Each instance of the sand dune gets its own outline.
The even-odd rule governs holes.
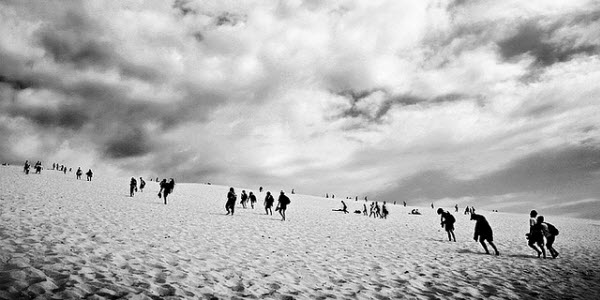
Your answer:
[[[178,184],[166,207],[157,196],[158,185],[148,181],[145,191],[132,198],[128,196],[128,178],[106,178],[99,174],[90,182],[76,180],[74,174],[45,171],[40,175],[23,175],[19,167],[0,167],[0,299],[330,299],[598,299],[600,292],[600,222],[547,216],[560,230],[555,246],[561,254],[557,259],[538,259],[527,245],[524,235],[528,228],[527,215],[483,212],[494,229],[496,243],[501,253],[499,257],[484,254],[480,245],[472,240],[474,223],[461,213],[456,214],[456,243],[448,242],[433,209],[421,208],[422,216],[407,215],[412,207],[389,206],[390,216],[385,220],[330,211],[339,207],[339,200],[292,194],[287,221],[282,222],[278,216],[265,216],[262,207],[263,194],[254,189],[260,204],[258,209],[243,209],[238,204],[235,216],[225,216],[225,197],[228,187],[197,184]],[[364,201],[347,200],[350,210],[360,209]]]

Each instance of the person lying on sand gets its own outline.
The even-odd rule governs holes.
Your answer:
[[[493,232],[491,227],[487,221],[484,216],[473,213],[472,212],[470,220],[476,220],[474,236],[474,240],[480,242],[486,252],[486,254],[490,254],[486,245],[484,242],[487,240],[494,250],[496,255],[499,255],[499,252],[493,242]]]
[[[341,201],[343,207],[340,209],[332,209],[332,211],[340,211],[345,213],[345,214],[349,213],[347,209],[347,206],[344,201]]]

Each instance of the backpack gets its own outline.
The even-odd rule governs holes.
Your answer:
[[[282,200],[282,204],[283,202],[286,206],[287,205],[291,203],[291,200],[289,199],[290,198],[284,195]]]
[[[548,227],[548,229],[549,233],[553,235],[554,236],[559,235],[559,231],[555,226],[551,224],[546,222],[546,224]]]
[[[446,223],[450,224],[454,224],[456,221],[455,217],[451,214],[448,213],[445,217],[445,219]]]

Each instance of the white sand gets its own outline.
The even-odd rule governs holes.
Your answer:
[[[41,175],[23,175],[19,167],[0,167],[0,299],[180,299],[209,298],[230,299],[458,299],[597,299],[600,294],[600,221],[546,217],[561,230],[554,247],[562,254],[556,259],[538,259],[527,245],[524,235],[528,229],[528,215],[483,212],[492,226],[501,256],[485,255],[480,245],[472,240],[474,223],[461,213],[455,214],[457,243],[446,242],[446,234],[439,226],[439,217],[431,208],[419,208],[425,215],[413,216],[406,214],[413,207],[389,206],[390,216],[385,220],[330,211],[339,207],[339,199],[334,200],[302,195],[290,195],[292,202],[288,210],[288,221],[282,222],[278,216],[265,216],[262,207],[263,193],[254,190],[259,199],[259,209],[242,209],[238,203],[235,216],[225,216],[225,197],[228,187],[178,183],[167,207],[157,197],[158,183],[148,181],[145,191],[128,198],[128,178],[103,178],[100,173],[90,182],[75,180],[75,174],[44,170]],[[351,211],[362,208],[363,201],[346,200]]]

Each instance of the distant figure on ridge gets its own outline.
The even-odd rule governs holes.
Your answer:
[[[259,188],[259,192],[262,192],[263,191],[263,187],[261,185]]]
[[[91,169],[90,169],[86,172],[87,180],[88,181],[92,181],[92,179],[93,173]]]
[[[135,192],[137,191],[137,182],[135,178],[133,176],[130,181],[130,197],[133,197]]]
[[[30,165],[27,159],[24,164],[24,172],[27,176],[29,174],[30,170]]]
[[[79,180],[81,179],[81,176],[83,173],[80,167],[79,166],[76,172],[76,179]]]
[[[456,220],[454,216],[449,212],[445,211],[441,208],[438,208],[437,213],[442,216],[441,217],[441,225],[447,232],[449,241],[455,240],[453,241],[456,242],[454,231],[454,224]]]
[[[227,195],[227,201],[225,207],[227,211],[227,214],[225,215],[230,215],[231,213],[232,217],[234,213],[235,203],[237,199],[237,195],[236,195],[233,187],[230,187],[230,189]]]
[[[455,212],[458,212],[459,208],[457,203],[455,206]]]
[[[500,255],[496,247],[493,242],[493,232],[491,227],[487,221],[484,216],[472,213],[470,219],[476,221],[474,233],[474,240],[480,242],[487,254],[491,254],[490,253],[485,243],[486,239],[495,252],[495,255]]]
[[[276,211],[280,211],[279,212],[282,217],[282,221],[285,221],[286,216],[285,214],[287,206],[288,205],[289,205],[291,201],[290,200],[285,194],[283,190],[281,190],[280,195],[278,199],[278,204],[276,208]]]
[[[386,202],[384,201],[381,207],[381,218],[386,219],[387,219],[387,216],[389,213],[386,206]]]
[[[367,209],[366,204],[363,204],[363,215],[368,216],[368,212]]]
[[[256,197],[251,190],[249,193],[249,199],[251,206],[252,209],[254,209],[255,204],[257,201]]]
[[[530,218],[529,222],[530,226],[530,230],[528,234],[526,234],[528,241],[528,246],[535,250],[539,259],[543,254],[543,258],[546,258],[546,255],[544,247],[544,237],[543,228],[542,224],[538,224],[537,218],[538,214],[536,210],[532,210],[530,213]]]
[[[143,179],[142,177],[138,178],[140,179],[140,188],[139,186],[140,192],[143,192],[144,186],[145,188],[146,183]]]
[[[173,178],[170,178],[169,182],[168,183],[166,179],[164,179],[160,182],[160,186],[159,197],[161,196],[161,192],[164,200],[164,204],[167,205],[167,196],[174,191],[175,182]]]
[[[265,210],[267,215],[272,215],[272,207],[274,203],[274,198],[271,194],[270,191],[267,191],[266,194],[264,201]]]

